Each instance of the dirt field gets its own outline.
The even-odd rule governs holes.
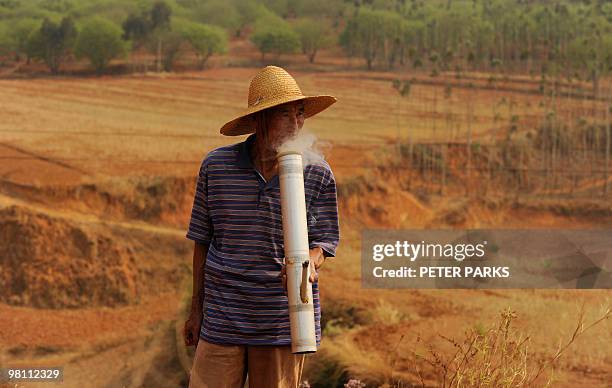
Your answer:
[[[221,137],[217,129],[245,106],[247,87],[255,68],[219,68],[196,73],[89,78],[0,79],[0,280],[12,284],[0,293],[0,365],[64,365],[65,386],[174,386],[186,383],[192,349],[184,349],[180,333],[190,289],[192,243],[184,237],[192,204],[195,180],[200,162],[210,149],[244,139]],[[424,198],[402,188],[400,182],[383,177],[374,167],[399,136],[424,142],[445,139],[463,139],[467,131],[466,100],[474,104],[473,138],[493,138],[502,119],[496,119],[489,102],[503,96],[515,99],[523,120],[536,120],[544,113],[537,96],[527,91],[535,85],[515,79],[499,86],[507,91],[459,87],[445,100],[443,83],[431,84],[430,77],[416,75],[411,97],[398,102],[389,74],[354,71],[292,72],[306,93],[331,93],[339,98],[337,105],[306,123],[306,128],[318,136],[341,187],[362,176],[376,187],[340,197],[342,240],[337,258],[328,262],[321,274],[322,307],[327,320],[336,320],[336,330],[327,329],[320,354],[309,358],[304,378],[312,380],[320,376],[322,361],[333,359],[344,376],[381,381],[397,379],[418,384],[413,354],[424,343],[440,343],[439,333],[460,340],[468,328],[494,325],[501,311],[508,307],[517,312],[516,328],[530,335],[533,358],[544,360],[572,336],[578,317],[578,308],[584,302],[589,323],[611,304],[609,290],[366,290],[360,284],[360,231],[364,228],[509,228],[604,228],[612,226],[611,201],[595,199],[571,202],[571,212],[554,211],[565,203],[525,198],[519,206],[508,201],[465,200],[462,192]],[[554,387],[607,387],[612,379],[612,330],[607,320],[582,335],[556,365]],[[564,112],[586,112],[593,107],[589,102],[568,99],[559,103]],[[506,123],[512,113],[503,105],[498,112]],[[486,85],[486,79],[473,75],[473,83]],[[446,117],[455,117],[454,125],[446,125]],[[430,113],[435,102],[437,114]]]

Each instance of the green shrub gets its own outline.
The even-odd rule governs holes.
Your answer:
[[[75,51],[78,58],[87,58],[91,63],[98,74],[101,74],[106,68],[112,59],[124,57],[127,52],[126,42],[122,40],[122,29],[109,21],[101,18],[94,18],[87,21],[83,26],[81,31],[78,36]]]

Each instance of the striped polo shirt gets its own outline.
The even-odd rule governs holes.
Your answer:
[[[215,149],[206,156],[200,167],[187,238],[209,246],[205,267],[203,319],[200,337],[209,342],[220,344],[259,345],[291,345],[288,299],[284,292],[280,275],[284,254],[279,178],[277,174],[268,181],[254,168],[248,148],[256,138],[254,133],[243,142]],[[339,231],[336,186],[334,176],[327,162],[319,160],[304,166],[304,180],[310,248],[321,247],[327,257],[334,257],[339,240]],[[321,338],[319,289],[316,280],[313,284],[313,300],[315,316],[316,342],[319,347]]]

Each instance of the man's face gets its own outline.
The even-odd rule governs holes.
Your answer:
[[[304,109],[304,105],[303,101],[297,101],[284,104],[277,107],[271,108],[268,117],[268,140],[270,145],[275,149],[276,149],[287,140],[297,135],[298,131],[302,128],[305,120]]]

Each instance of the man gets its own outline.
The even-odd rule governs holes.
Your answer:
[[[284,266],[284,252],[278,169],[276,158],[277,149],[285,141],[294,137],[302,127],[305,119],[323,111],[337,100],[331,96],[304,96],[294,79],[282,68],[268,65],[254,77],[250,84],[247,110],[221,128],[221,133],[229,136],[251,134],[244,142],[216,149],[209,153],[201,165],[187,238],[194,240],[192,312],[185,325],[185,344],[197,346],[190,378],[190,387],[242,387],[248,375],[249,388],[299,387],[305,355],[291,353],[291,338]],[[335,179],[328,164],[321,160],[304,166],[304,179],[310,251],[311,276],[317,347],[321,339],[318,271],[326,257],[334,257],[339,240],[338,216]]]

